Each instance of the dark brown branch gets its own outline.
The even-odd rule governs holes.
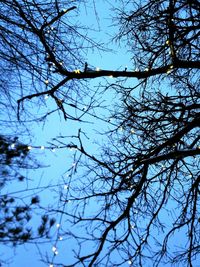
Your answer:
[[[69,80],[71,80],[67,77],[65,78],[55,86],[52,89],[45,91],[37,93],[36,93],[29,95],[23,97],[16,102],[18,103],[17,116],[18,120],[20,120],[19,109],[20,111],[20,103],[27,99],[29,99],[29,100],[35,97],[38,97],[44,95],[51,95],[55,92]]]
[[[144,165],[143,170],[143,174],[139,183],[136,189],[132,195],[128,200],[127,206],[126,207],[124,211],[115,221],[111,222],[102,235],[100,244],[98,248],[94,254],[94,256],[88,266],[91,267],[92,267],[102,250],[107,237],[108,233],[118,225],[123,219],[128,218],[130,211],[131,208],[135,200],[138,196],[140,193],[144,183],[145,182],[148,170],[148,166],[146,165]]]
[[[55,22],[59,20],[62,16],[71,11],[77,8],[74,6],[66,10],[64,10],[58,13],[59,14],[48,22],[44,23],[41,28],[40,31],[41,31],[45,30],[43,29],[51,25]]]
[[[197,117],[190,122],[182,129],[173,136],[170,138],[165,142],[159,146],[152,152],[151,152],[149,156],[158,155],[159,152],[163,150],[162,149],[174,144],[179,141],[182,137],[194,128],[199,127],[200,127],[200,118],[199,116],[195,116]]]
[[[200,148],[196,148],[198,149],[192,149],[184,150],[174,151],[161,155],[153,157],[147,159],[141,160],[141,163],[150,164],[158,163],[159,162],[165,160],[175,159],[177,158],[179,159],[191,156],[199,155],[200,153]]]
[[[70,72],[66,70],[62,69],[63,70],[59,71],[61,74],[66,75],[72,79],[87,79],[103,77],[118,78],[118,77],[133,78],[139,78],[137,79],[147,78],[153,76],[167,73],[170,70],[172,70],[172,65],[167,65],[162,67],[150,69],[146,71],[123,71],[103,70],[97,70],[85,72],[85,71],[82,72],[78,70],[79,71]],[[176,62],[178,63],[173,64],[173,69],[180,68],[187,68],[195,68],[200,69],[200,62],[198,61],[180,61],[180,60]]]

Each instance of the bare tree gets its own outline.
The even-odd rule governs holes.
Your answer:
[[[60,204],[47,210],[49,215],[59,215],[62,223],[55,238],[54,254],[51,259],[44,259],[54,266],[122,266],[126,263],[132,266],[137,266],[170,264],[174,266],[194,266],[200,250],[199,207],[199,166],[200,142],[199,129],[200,123],[199,104],[199,32],[200,28],[199,13],[199,1],[166,0],[150,1],[119,1],[119,8],[113,11],[120,29],[116,39],[120,42],[125,42],[130,47],[134,70],[110,70],[90,69],[77,51],[82,51],[81,39],[91,45],[96,46],[92,41],[80,35],[77,26],[70,24],[70,15],[76,8],[66,3],[66,9],[57,1],[48,2],[44,6],[42,2],[15,1],[0,2],[8,16],[1,16],[3,31],[1,38],[4,44],[0,55],[13,66],[17,66],[16,70],[22,94],[19,95],[17,111],[19,120],[23,117],[22,109],[37,99],[41,103],[44,96],[50,96],[55,100],[56,106],[65,119],[80,120],[85,112],[83,109],[84,97],[90,93],[85,81],[100,77],[126,78],[125,83],[120,79],[106,87],[106,91],[114,88],[122,99],[111,113],[112,121],[110,131],[106,133],[108,141],[98,156],[88,152],[84,145],[85,133],[80,129],[74,141],[65,143],[62,136],[56,140],[64,147],[69,147],[75,150],[75,163],[69,171],[68,184],[64,192],[60,190]],[[56,260],[57,245],[61,237],[77,241],[72,262],[61,263]],[[66,111],[67,106],[80,111],[77,116],[71,115]],[[136,78],[140,81],[133,87],[128,78]],[[180,233],[183,237],[181,243],[176,242]],[[92,100],[95,96],[91,95],[90,109],[94,107]],[[19,46],[13,46],[17,39]],[[27,77],[30,79],[26,87]],[[82,167],[85,172],[83,176]]]
[[[81,129],[73,146],[79,151],[88,170],[84,175],[74,174],[70,175],[68,198],[71,203],[72,209],[63,204],[63,210],[55,210],[70,222],[73,230],[66,229],[63,224],[63,234],[76,240],[80,249],[76,249],[74,263],[65,264],[65,266],[122,266],[126,263],[132,266],[162,266],[166,264],[173,266],[196,266],[196,262],[199,258],[200,247],[199,208],[199,187],[200,175],[199,171],[200,137],[199,133],[200,119],[199,110],[200,106],[199,99],[199,36],[200,32],[199,9],[199,1],[119,1],[124,8],[115,9],[116,18],[121,26],[117,40],[122,41],[127,41],[131,51],[135,70],[111,71],[105,70],[89,73],[79,73],[79,78],[91,78],[111,75],[115,77],[135,77],[139,79],[139,83],[133,87],[129,82],[127,87],[120,81],[107,86],[107,90],[115,88],[121,97],[121,102],[111,114],[115,127],[111,127],[108,137],[108,143],[103,149],[99,156],[91,154],[84,146],[84,136]],[[77,151],[77,171],[80,163]],[[66,195],[61,200],[66,203]],[[91,250],[85,253],[85,247]],[[92,206],[92,212],[87,210]]]

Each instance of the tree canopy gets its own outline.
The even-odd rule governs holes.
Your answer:
[[[199,76],[200,63],[199,59],[200,51],[199,41],[200,31],[200,3],[196,0],[147,0],[143,1],[117,0],[115,6],[111,6],[112,22],[115,27],[113,40],[116,44],[129,52],[131,66],[117,69],[102,69],[94,67],[87,59],[89,51],[106,53],[107,47],[93,40],[91,31],[77,20],[83,6],[92,3],[98,20],[98,10],[95,5],[95,1],[84,1],[74,2],[53,0],[49,1],[8,0],[0,2],[0,27],[1,87],[2,99],[1,104],[9,115],[6,119],[5,128],[10,120],[16,120],[15,124],[27,130],[33,121],[45,123],[57,111],[65,123],[76,122],[80,130],[70,136],[56,136],[48,146],[49,150],[68,148],[74,153],[74,163],[66,172],[63,191],[58,184],[57,191],[58,204],[41,206],[38,194],[32,197],[30,205],[37,205],[40,211],[41,221],[36,234],[31,235],[32,227],[24,233],[24,226],[16,227],[15,240],[26,242],[51,238],[53,256],[41,258],[51,266],[124,266],[128,264],[132,266],[194,266],[199,258],[200,248],[200,190],[199,186],[200,178],[200,138],[199,129],[200,125]],[[1,171],[1,184],[7,181],[5,186],[9,187],[9,177],[2,174],[5,167],[19,157],[24,159],[31,151],[31,147],[18,142],[18,152],[11,147],[13,141],[0,134],[0,154],[5,161]],[[100,135],[104,138],[96,151],[91,151],[88,146],[89,139],[86,132],[80,127],[82,122],[93,122],[94,119],[102,121],[108,128]],[[72,252],[73,256],[60,262],[57,256],[59,241],[64,246],[69,239],[74,245]],[[97,94],[108,96],[110,92],[115,92],[117,101],[104,107]],[[60,222],[56,224],[59,231],[51,237],[51,230],[59,215]],[[1,205],[11,205],[14,200],[1,198]],[[52,99],[50,110],[45,109],[47,97]],[[100,82],[98,87],[93,87],[91,82],[98,77]],[[23,213],[29,219],[28,203]],[[9,217],[12,224],[19,216],[20,210],[15,217]],[[100,108],[106,109],[107,113],[100,115]],[[4,220],[9,216],[3,215],[1,225],[5,225]],[[102,78],[110,78],[106,80],[102,85]],[[181,238],[181,243],[176,241]]]

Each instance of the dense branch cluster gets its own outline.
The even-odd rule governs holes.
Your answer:
[[[118,38],[125,38],[133,51],[133,55],[137,55],[137,57],[132,56],[136,66],[142,68],[153,68],[171,64],[172,69],[180,68],[184,65],[190,67],[195,66],[199,68],[199,5],[198,1],[137,1],[134,3],[128,1],[125,10],[120,10],[120,21],[122,26]]]
[[[34,102],[40,105],[44,104],[44,97],[52,97],[55,102],[56,109],[50,113],[60,110],[65,118],[77,120],[80,114],[76,117],[73,113],[70,115],[70,106],[79,106],[80,112],[85,105],[83,99],[87,94],[87,89],[83,82],[80,91],[80,85],[73,79],[66,77],[66,73],[73,73],[81,65],[84,70],[84,64],[82,56],[87,50],[89,46],[94,47],[98,45],[88,38],[82,35],[83,29],[77,25],[75,18],[71,15],[75,14],[75,6],[70,5],[67,1],[47,1],[44,5],[41,0],[34,4],[30,1],[8,1],[1,2],[1,46],[0,54],[2,59],[1,66],[2,73],[6,71],[10,77],[10,79],[3,78],[4,84],[4,90],[7,95],[9,87],[9,93],[13,92],[11,99],[16,96],[14,100],[18,100],[18,119],[25,120],[30,120],[31,113],[29,111],[28,119],[22,111],[26,103],[29,108],[32,104],[30,100],[34,97],[38,97],[38,102]],[[64,90],[61,88],[67,83]],[[25,103],[24,99],[30,99]],[[90,98],[88,101],[88,107],[90,104]],[[65,108],[69,110],[65,112]],[[17,87],[18,90],[13,90]]]

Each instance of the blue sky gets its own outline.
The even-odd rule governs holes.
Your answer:
[[[90,116],[84,117],[92,123],[81,123],[68,120],[66,122],[57,112],[49,117],[45,123],[33,124],[30,129],[32,136],[31,140],[23,138],[26,143],[32,147],[31,152],[40,160],[44,167],[35,171],[29,171],[30,180],[22,186],[18,184],[12,184],[9,188],[10,191],[27,190],[26,194],[27,199],[33,194],[37,194],[39,190],[28,191],[29,188],[39,188],[51,185],[50,189],[45,190],[40,193],[41,203],[47,206],[53,204],[59,203],[58,194],[54,191],[60,189],[65,193],[69,178],[69,169],[73,167],[74,161],[74,152],[69,149],[62,149],[58,148],[53,151],[48,148],[52,139],[59,136],[70,136],[76,134],[80,127],[87,135],[89,139],[85,138],[84,143],[87,149],[91,154],[95,154],[98,147],[95,143],[101,143],[105,141],[105,137],[97,133],[102,132],[110,126],[109,124]],[[111,51],[103,52],[88,49],[88,53],[84,56],[90,67],[103,69],[124,70],[125,68],[132,69],[133,67],[130,55],[127,51],[127,47],[123,45],[119,47],[116,43],[112,43],[111,39],[114,35],[116,28],[110,26],[112,22],[111,12],[109,9],[112,4],[107,1],[89,1],[89,4],[83,5],[79,5],[78,16],[74,18],[74,21],[78,21],[90,29],[87,34],[97,43],[106,43],[106,48]],[[3,258],[7,258],[11,255],[12,259],[8,266],[13,267],[19,266],[40,267],[48,266],[40,261],[41,254],[46,255],[51,259],[56,249],[59,253],[56,257],[59,261],[64,263],[72,257],[71,249],[77,246],[73,242],[66,240],[59,240],[55,247],[54,241],[50,239],[50,242],[42,244],[38,246],[28,244],[18,247],[14,250],[13,248],[2,248]],[[102,95],[101,90],[98,96],[104,104],[110,108],[118,99],[114,91],[108,91]],[[99,78],[88,82],[92,92],[98,87],[99,83],[106,85],[108,81],[112,81],[112,78]],[[62,239],[61,229],[62,227],[62,222],[67,229],[67,223],[62,221],[59,215],[56,216],[57,221],[52,231]],[[49,98],[45,98],[46,106],[39,110],[44,113],[51,110],[56,104]],[[103,117],[107,117],[109,113],[105,108],[98,108],[97,111]],[[175,243],[178,245],[185,241],[181,233]],[[34,217],[33,224],[38,224],[38,217]],[[89,207],[88,212],[92,212],[96,205]],[[132,85],[136,82],[132,79],[128,82]],[[162,213],[162,216],[167,217],[166,213]],[[71,142],[70,138],[64,142]],[[85,66],[80,66],[81,70]],[[20,198],[21,193],[17,194]],[[129,265],[128,261],[125,266]],[[65,205],[73,205],[69,203]]]

